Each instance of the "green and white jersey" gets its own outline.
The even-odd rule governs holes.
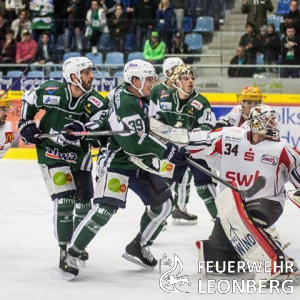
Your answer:
[[[37,112],[41,110],[46,111],[38,127],[44,133],[59,133],[65,125],[77,120],[85,124],[91,121],[95,122],[98,131],[104,128],[103,122],[108,113],[108,100],[103,98],[97,91],[93,90],[77,99],[72,98],[70,88],[68,84],[55,81],[49,80],[37,88],[24,93],[22,99],[22,106],[21,119],[28,120],[33,120]],[[69,142],[73,144],[67,144],[62,136],[57,137],[43,139],[42,144],[36,146],[38,158],[38,163],[49,165],[60,163],[68,164],[73,171],[82,170],[92,170],[92,162],[90,150],[90,145],[87,139]]]
[[[110,126],[114,131],[120,124],[122,122],[128,126],[132,131],[128,134],[112,136],[108,145],[108,150],[106,153],[106,159],[102,167],[107,167],[131,170],[138,169],[137,166],[129,161],[129,157],[132,155],[143,158],[143,162],[148,166],[151,166],[153,157],[155,157],[161,160],[166,149],[166,146],[154,137],[148,134],[149,122],[149,99],[146,97],[138,98],[128,90],[126,84],[124,83],[108,94],[108,98],[110,99],[111,110],[109,120]]]
[[[159,109],[158,102],[159,104],[159,99],[162,93],[172,89],[164,82],[157,85],[152,89],[150,97],[149,112],[149,118],[156,115],[156,114]]]
[[[202,130],[211,130],[214,126],[216,121],[215,116],[207,99],[201,95],[195,92],[186,100],[179,99],[178,92],[175,90],[170,90],[163,93],[159,98],[158,104],[160,109],[157,113],[156,118],[162,122],[166,124],[171,126],[184,127],[191,131],[194,129],[198,128]]]

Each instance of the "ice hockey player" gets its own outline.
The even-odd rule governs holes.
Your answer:
[[[263,103],[263,96],[259,88],[255,86],[249,86],[251,87],[246,86],[240,93],[240,104],[235,106],[226,116],[220,118],[216,123],[215,129],[226,126],[232,126],[241,127],[249,118],[250,110],[255,106]]]
[[[18,125],[22,139],[26,144],[36,144],[38,160],[47,189],[54,204],[54,223],[55,233],[60,249],[60,268],[65,257],[67,244],[70,243],[73,231],[87,214],[91,207],[90,201],[93,196],[92,167],[92,161],[89,141],[67,133],[63,135],[42,139],[38,138],[38,134],[55,134],[64,131],[84,131],[101,130],[103,121],[108,112],[108,102],[96,91],[92,87],[94,68],[93,63],[85,57],[68,58],[63,65],[63,75],[67,83],[63,83],[51,80],[46,82],[37,88],[25,92],[22,98],[22,105],[21,118]],[[34,117],[39,110],[44,110],[45,112],[38,127],[34,121]],[[88,253],[83,251],[80,260],[88,260]]]
[[[3,97],[4,91],[1,90],[0,93],[0,159],[4,156],[11,146],[13,141],[13,133],[9,122],[7,122],[7,117],[9,112],[13,111],[13,107],[12,102],[6,94]]]
[[[132,242],[126,246],[126,251],[123,257],[146,268],[153,268],[158,262],[151,253],[149,247],[157,237],[163,227],[162,222],[170,215],[173,205],[171,192],[164,180],[159,175],[143,170],[129,160],[132,156],[142,158],[145,165],[151,167],[153,158],[166,159],[176,164],[180,164],[184,159],[185,151],[172,144],[165,145],[148,133],[149,123],[148,112],[149,96],[157,78],[154,67],[148,62],[141,60],[134,60],[127,63],[124,68],[124,83],[118,87],[109,94],[111,109],[109,120],[111,128],[119,128],[121,122],[131,129],[129,133],[111,137],[107,152],[102,160],[98,160],[100,164],[100,172],[95,192],[94,207],[88,215],[77,228],[68,249],[68,255],[65,261],[64,271],[74,278],[78,273],[76,259],[95,236],[100,229],[106,225],[118,208],[125,208],[128,188],[132,190],[140,197],[144,204],[150,206],[149,210],[144,212],[141,219],[139,232]]]
[[[195,91],[195,75],[193,70],[190,66],[184,65],[178,65],[175,69],[171,78],[173,84],[175,88],[174,90],[169,90],[161,94],[158,103],[160,109],[157,113],[156,118],[167,125],[186,128],[190,131],[197,128],[203,130],[211,130],[215,124],[215,117],[213,112],[207,99]],[[177,224],[181,223],[186,224],[192,223],[193,224],[197,223],[197,216],[187,212],[186,207],[189,197],[184,197],[184,189],[189,186],[186,184],[190,181],[191,175],[187,170],[190,169],[193,176],[198,195],[204,202],[209,212],[213,219],[217,216],[217,211],[214,201],[215,193],[215,186],[210,177],[189,165],[187,163],[183,166],[173,166],[166,163],[162,166],[163,172],[171,178],[170,182],[178,182],[178,190],[181,190],[181,197],[177,198],[176,208],[172,213],[173,223]],[[197,162],[208,168],[207,164],[203,159]]]
[[[246,190],[250,188],[259,176],[265,177],[266,181],[265,187],[259,190],[252,196],[242,198],[239,194],[227,188],[216,199],[218,211],[218,216],[212,233],[208,240],[201,240],[196,243],[199,250],[199,260],[204,261],[213,261],[216,267],[217,261],[223,268],[223,263],[231,261],[238,262],[241,258],[246,262],[266,262],[272,264],[272,271],[268,273],[262,272],[256,274],[256,280],[269,279],[287,275],[274,268],[273,263],[279,264],[290,260],[279,244],[277,244],[265,230],[275,223],[282,213],[286,198],[284,186],[289,180],[296,188],[300,188],[300,160],[299,151],[280,139],[279,134],[277,113],[271,107],[261,104],[251,109],[249,117],[249,129],[234,127],[226,127],[208,132],[200,131],[191,133],[191,143],[189,147],[193,158],[204,158],[210,167],[219,171],[221,177],[237,185],[239,189]],[[297,268],[295,264],[290,279],[300,280],[297,276]]]

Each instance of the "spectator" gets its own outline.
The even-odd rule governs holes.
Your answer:
[[[215,30],[219,30],[220,24],[221,3],[223,1],[217,0],[203,0],[201,1],[202,7],[202,15],[205,16],[210,16],[214,18],[215,28]],[[222,20],[222,24],[224,21],[225,20]]]
[[[165,43],[160,39],[159,34],[156,30],[151,33],[151,38],[147,40],[145,44],[143,53],[145,60],[153,64],[161,64],[163,61],[165,53]]]
[[[184,42],[183,37],[183,33],[181,32],[177,32],[175,35],[174,41],[173,44],[171,51],[172,54],[178,54],[178,58],[179,57],[187,64],[192,64],[193,62],[193,61],[192,57],[183,57],[185,56],[180,54],[190,54],[191,52],[191,51],[188,45]]]
[[[11,28],[14,32],[14,38],[16,41],[17,42],[21,41],[21,33],[23,30],[27,30],[31,32],[32,27],[32,23],[29,20],[29,14],[27,10],[20,10],[19,14],[18,19],[14,20],[11,25]]]
[[[123,13],[123,9],[121,5],[116,5],[115,13],[109,18],[108,23],[109,29],[113,43],[114,45],[113,50],[116,50],[122,52],[124,51],[124,43],[126,32],[128,32],[129,26],[128,18],[127,18],[126,14]]]
[[[300,39],[297,35],[296,37],[296,32],[295,28],[291,25],[289,25],[286,29],[286,35],[282,38],[281,42],[281,46],[282,64],[285,65],[299,65],[300,63]],[[288,78],[290,77],[295,78],[299,78],[299,68],[281,68],[281,70],[280,74],[281,78]]]
[[[157,30],[159,31],[163,41],[165,42],[168,50],[170,53],[172,46],[173,35],[173,31],[176,27],[174,8],[170,6],[170,1],[168,0],[161,0],[159,4],[158,8],[156,12]]]
[[[65,52],[71,52],[72,38],[75,37],[75,47],[77,51],[81,51],[83,47],[82,31],[85,25],[86,11],[85,0],[68,0],[65,4],[63,11],[63,15],[66,20],[65,33]]]
[[[4,22],[4,18],[3,15],[0,14],[0,41],[5,40],[6,33],[8,28],[8,25]]]
[[[14,32],[10,29],[6,32],[5,40],[0,41],[0,63],[13,63],[15,62],[16,48],[16,43],[14,39],[13,38]]]
[[[136,27],[136,31],[137,47],[139,51],[142,51],[143,46],[145,38],[147,38],[148,39],[152,30],[155,25],[155,20],[156,8],[155,3],[151,0],[140,0],[134,7],[133,17],[133,21]]]
[[[170,4],[173,8],[176,16],[176,22],[177,26],[176,26],[178,31],[182,31],[183,27],[184,9],[184,0],[170,0]]]
[[[22,41],[17,43],[16,60],[16,64],[27,63],[33,61],[37,53],[38,47],[38,45],[36,41],[32,39],[30,32],[27,30],[23,30],[22,33]]]
[[[87,25],[88,25],[85,36],[86,35],[91,41],[92,51],[93,55],[97,53],[97,47],[100,37],[102,33],[108,33],[109,31],[107,25],[107,21],[105,13],[105,10],[101,7],[100,7],[98,2],[97,0],[93,0],[92,2],[91,0],[91,8],[87,13],[86,20],[87,18]]]
[[[281,45],[280,43],[280,39],[278,35],[275,31],[275,25],[272,23],[268,25],[267,34],[265,39],[264,48],[264,56],[265,64],[270,65],[278,65],[278,63],[280,52]],[[267,68],[267,71],[274,74],[276,78],[277,76],[278,78],[278,68],[274,67],[275,68]]]
[[[114,13],[116,8],[116,5],[121,3],[121,0],[106,0],[104,1],[105,5],[106,8],[105,8],[107,16],[107,18],[111,17]]]
[[[256,40],[257,52],[264,54],[265,50],[264,48],[265,42],[265,41],[267,34],[268,27],[266,25],[262,25],[260,29],[260,33],[257,35]]]
[[[8,23],[10,24],[16,17],[19,14],[20,10],[25,9],[25,1],[21,0],[5,0],[6,18]]]
[[[298,7],[298,1],[294,0],[292,0],[290,3],[290,13],[284,16],[284,21],[281,25],[281,29],[284,34],[286,31],[286,27],[290,25],[292,25],[296,30],[296,34],[299,35],[300,33],[300,13]]]
[[[235,77],[233,78],[242,77],[252,77],[253,72],[252,68],[241,68],[236,66],[234,67],[230,67],[228,70],[228,77]],[[231,59],[230,64],[231,65],[247,65],[251,64],[249,60],[245,54],[245,49],[244,47],[240,45],[237,49],[237,55]]]
[[[46,32],[44,32],[41,37],[41,40],[38,46],[37,58],[37,62],[40,64],[50,64],[55,63],[57,62],[57,58],[56,51],[54,46],[51,42],[49,34]]]
[[[53,0],[31,0],[30,3],[30,10],[33,16],[32,23],[32,36],[34,40],[38,42],[40,36],[45,30],[49,31],[54,29],[53,17],[54,11]]]
[[[245,53],[248,58],[248,59],[251,64],[256,64],[257,42],[256,36],[254,32],[254,27],[252,23],[247,23],[246,26],[246,33],[242,36],[240,40],[239,45],[244,47],[245,49]]]
[[[247,23],[251,23],[254,24],[254,29],[257,34],[261,26],[266,25],[267,25],[267,11],[272,12],[273,10],[273,6],[271,0],[242,0],[242,5],[241,10],[243,14],[248,14],[247,19]]]
[[[195,25],[197,17],[197,8],[198,0],[185,0],[185,14],[192,17],[194,25]]]

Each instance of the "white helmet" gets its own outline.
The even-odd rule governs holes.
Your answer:
[[[92,61],[85,57],[71,57],[66,60],[63,65],[63,75],[67,83],[70,83],[78,86],[85,92],[90,92],[92,88],[92,87],[88,90],[84,89],[82,85],[81,75],[81,71],[85,70],[89,68],[94,68]],[[71,77],[72,73],[76,75],[79,81],[77,83],[73,81],[72,81]]]
[[[123,74],[124,78],[124,82],[129,84],[138,91],[141,96],[143,97],[144,95],[142,91],[144,86],[145,80],[148,77],[155,77],[155,79],[157,79],[157,75],[155,69],[152,64],[146,61],[138,59],[129,62],[125,65]],[[139,89],[132,84],[132,77],[136,77],[140,79],[142,83],[142,85]]]
[[[278,141],[279,139],[279,125],[278,114],[269,106],[262,104],[260,104],[251,109],[249,116],[250,126],[252,132],[254,133],[258,133],[266,136],[267,138]]]
[[[184,62],[178,57],[168,57],[164,62],[162,66],[163,70],[163,73],[166,78],[170,79],[166,72],[168,71],[171,74],[170,77],[173,73],[173,68],[179,65],[184,65]]]

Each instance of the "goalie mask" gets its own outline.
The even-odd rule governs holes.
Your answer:
[[[185,65],[178,65],[174,70],[172,77],[171,75],[171,80],[175,88],[182,92],[184,95],[188,96],[192,95],[194,91],[194,87],[195,75],[193,70],[191,66]],[[192,91],[189,93],[185,91],[184,90],[183,86],[181,81],[185,78],[189,78],[191,76],[193,83]]]
[[[63,65],[63,75],[67,83],[69,83],[77,86],[83,91],[86,93],[91,91],[93,86],[88,90],[85,89],[82,84],[81,73],[84,70],[90,69],[90,68],[94,71],[95,67],[92,62],[92,61],[85,57],[73,57],[66,60]],[[77,76],[78,82],[74,82],[71,77],[72,73],[73,74]]]
[[[246,86],[242,91],[240,95],[240,99],[242,108],[242,113],[243,117],[247,119],[249,118],[250,110],[254,107],[260,104],[262,104],[263,100],[263,96],[259,88],[254,86],[249,86],[251,87]]]
[[[143,97],[145,96],[143,90],[146,79],[151,80],[153,80],[154,85],[157,81],[157,75],[155,69],[152,64],[146,61],[137,59],[129,62],[125,65],[123,74],[125,83],[129,84],[138,91],[141,96]],[[139,78],[141,82],[141,87],[139,88],[134,85],[132,81],[133,77]]]
[[[164,62],[162,66],[164,75],[167,79],[171,79],[171,77],[173,74],[174,68],[178,66],[179,65],[184,65],[184,62],[178,57],[168,57]],[[168,71],[169,75],[167,73]]]
[[[9,112],[13,111],[13,109],[12,100],[6,95],[8,94],[3,95],[4,93],[4,91],[2,90],[0,90],[0,108],[2,111]]]
[[[279,133],[279,126],[278,115],[272,107],[265,105],[261,104],[251,109],[249,117],[250,124],[249,124],[252,132],[261,134],[265,136],[269,139],[277,141],[280,140]]]

